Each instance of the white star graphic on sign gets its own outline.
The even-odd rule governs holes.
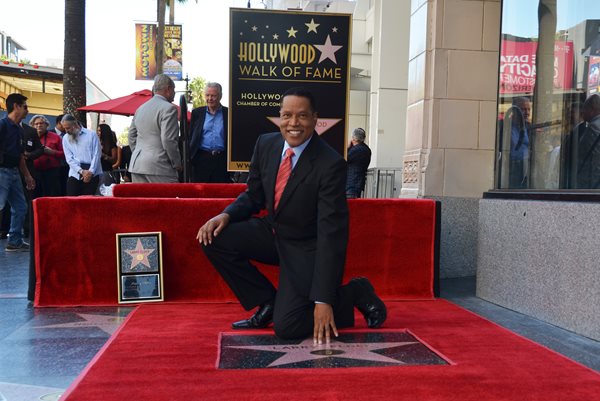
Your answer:
[[[274,34],[273,37],[274,40],[278,40],[279,36],[278,34]]]
[[[267,367],[274,367],[289,364],[332,357],[380,362],[391,363],[399,365],[406,364],[403,362],[371,351],[415,344],[419,342],[387,342],[365,343],[344,343],[333,340],[329,345],[324,344],[315,346],[312,339],[306,339],[299,344],[281,345],[243,346],[226,346],[230,348],[264,351],[279,352],[285,353]]]
[[[288,31],[287,29],[288,35],[288,37],[296,37],[296,34],[298,31],[294,29],[293,25]]]
[[[309,23],[305,23],[305,24],[308,28],[307,34],[308,33],[312,32],[317,33],[317,29],[316,28],[321,24],[317,24],[313,21],[315,20],[311,18],[311,22]]]
[[[256,26],[252,26],[251,30],[252,28],[252,31],[256,32],[254,31],[257,31],[258,28]]]
[[[42,329],[53,328],[78,328],[97,327],[111,336],[114,332],[125,319],[125,317],[104,315],[84,314],[77,313],[76,315],[84,319],[84,321],[71,322],[51,325],[33,327]]]
[[[334,53],[344,46],[332,45],[329,34],[326,39],[325,44],[321,45],[314,45],[321,53],[321,55],[318,63],[320,63],[326,59],[331,59],[336,65],[337,63],[336,58]]]
[[[332,32],[337,33],[338,29],[337,27],[333,27],[332,30]]]

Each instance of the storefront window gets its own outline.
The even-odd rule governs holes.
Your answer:
[[[600,2],[596,0],[502,0],[502,12],[496,169],[495,188],[525,190],[600,189]]]

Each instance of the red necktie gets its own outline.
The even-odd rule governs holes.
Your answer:
[[[280,165],[276,181],[275,188],[274,205],[274,209],[277,209],[280,199],[288,180],[292,170],[292,157],[294,156],[294,152],[290,147],[286,151],[285,156]]]

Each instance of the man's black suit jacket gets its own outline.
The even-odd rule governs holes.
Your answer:
[[[203,127],[205,120],[207,106],[203,106],[192,110],[190,126],[191,137],[190,142],[190,159],[193,159],[198,151],[201,140]],[[225,154],[227,154],[228,144],[228,108],[222,105],[223,119]]]
[[[243,220],[265,208],[269,212],[265,218],[273,228],[280,261],[280,280],[287,280],[302,295],[311,300],[334,304],[336,291],[342,283],[348,237],[348,209],[345,195],[346,161],[315,133],[301,155],[283,192],[278,209],[274,210],[274,189],[284,144],[281,132],[260,135],[256,143],[250,166],[247,190],[225,209],[233,222]]]

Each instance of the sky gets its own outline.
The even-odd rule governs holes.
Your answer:
[[[538,28],[537,17],[539,0],[503,0],[503,32],[522,37],[537,37],[538,33]],[[557,30],[565,30],[587,19],[600,19],[600,15],[599,0],[557,0]]]
[[[111,98],[123,96],[142,89],[151,89],[152,81],[135,81],[135,22],[156,22],[156,0],[86,0],[86,76]],[[189,0],[183,5],[175,4],[175,23],[183,25],[183,77],[187,73],[190,79],[200,76],[207,80],[220,82],[224,88],[223,104],[228,104],[229,56],[229,7],[247,7],[247,0],[196,0]],[[64,0],[0,0],[0,29],[28,50],[20,52],[20,56],[40,65],[52,65],[52,59],[62,59],[64,48]],[[113,116],[111,122],[113,130],[119,132],[130,123],[128,118]],[[251,0],[252,8],[263,8],[259,0]],[[177,82],[177,90],[185,90],[185,82]],[[176,104],[180,96],[176,96]]]
[[[151,88],[152,81],[135,81],[135,39],[134,28],[136,22],[154,22],[156,18],[156,0],[86,0],[86,76],[111,98],[126,95],[138,90]],[[207,80],[220,82],[224,88],[223,104],[228,105],[229,55],[229,7],[247,7],[248,0],[188,0],[184,5],[175,4],[175,23],[183,25],[183,76],[187,73],[190,79],[200,76]],[[52,60],[63,59],[64,37],[64,0],[0,0],[0,30],[11,36],[28,50],[21,52],[21,56],[41,65],[53,65]],[[514,35],[526,37],[537,37],[537,25],[536,21],[538,0],[505,0],[505,17],[509,12],[512,18],[503,18],[503,31]],[[600,8],[596,7],[600,0],[558,0],[558,29],[565,29],[587,18],[600,18]],[[113,116],[111,123],[114,131],[119,132],[129,124],[130,119]],[[253,8],[262,8],[261,0],[250,0]],[[176,82],[177,90],[184,91],[185,82]]]

